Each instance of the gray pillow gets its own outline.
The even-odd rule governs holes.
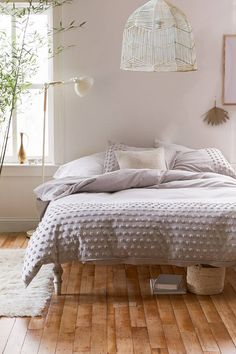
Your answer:
[[[230,164],[219,150],[214,148],[205,148],[207,149],[194,150],[186,152],[181,152],[177,154],[174,165],[173,170],[181,170],[197,172],[212,172],[236,178],[236,174],[234,170]]]

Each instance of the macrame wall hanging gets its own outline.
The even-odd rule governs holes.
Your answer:
[[[123,37],[123,43],[121,65],[121,69],[125,70],[138,71],[160,72],[177,71],[181,72],[197,70],[196,53],[194,40],[191,26],[186,16],[177,8],[163,0],[152,0],[136,10],[129,18],[126,24]]]

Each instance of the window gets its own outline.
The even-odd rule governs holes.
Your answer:
[[[24,132],[24,144],[28,159],[41,159],[42,154],[43,116],[43,83],[51,81],[53,68],[52,67],[52,60],[48,60],[48,43],[38,50],[38,62],[37,64],[39,69],[35,76],[30,78],[32,85],[26,94],[22,97],[22,101],[18,105],[13,117],[8,143],[7,152],[5,162],[8,163],[15,163],[18,161],[18,157],[17,157],[20,145],[20,133]],[[42,14],[35,14],[30,16],[30,20],[29,33],[35,30],[41,34],[44,38],[48,38],[48,28],[52,20],[52,14],[50,12]],[[13,39],[20,40],[21,30],[18,25],[16,26],[14,17],[4,15],[0,15],[0,30],[5,32]],[[47,119],[46,138],[46,148],[45,152],[46,156],[46,162],[51,163],[53,162],[53,121]],[[49,101],[48,115],[52,117],[52,98]]]

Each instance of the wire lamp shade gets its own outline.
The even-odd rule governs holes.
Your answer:
[[[157,72],[177,71],[181,72],[197,70],[196,53],[195,45],[193,35],[192,28],[187,18],[184,13],[164,0],[152,0],[136,10],[129,18],[126,24],[123,37],[123,43],[121,65],[122,70]]]

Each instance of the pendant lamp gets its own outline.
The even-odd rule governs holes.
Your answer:
[[[121,63],[121,70],[153,72],[164,72],[173,71],[178,72],[193,71],[197,71],[196,50],[193,35],[192,28],[187,18],[183,12],[171,4],[164,0],[152,0],[136,10],[129,18],[126,24],[123,37],[123,43]]]

